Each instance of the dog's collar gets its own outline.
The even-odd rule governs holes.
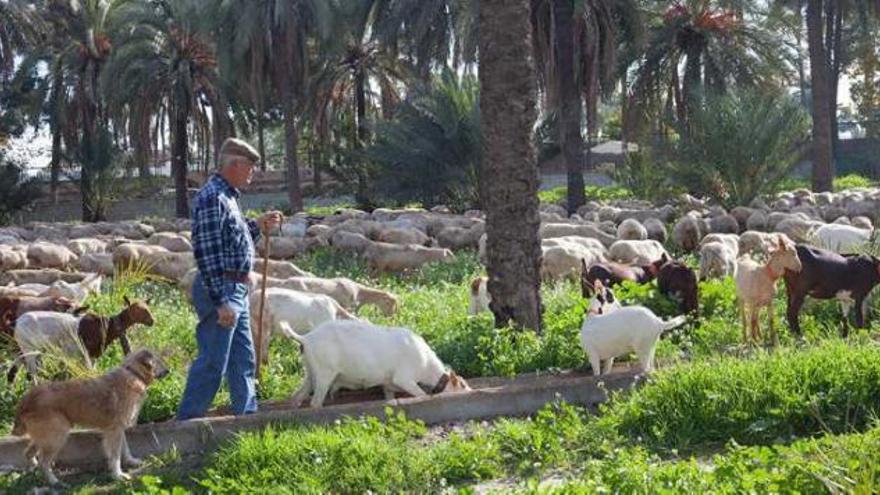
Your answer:
[[[149,381],[148,378],[142,375],[129,366],[125,364],[124,369],[129,372],[133,375],[139,380],[145,384],[143,385],[149,385]]]
[[[449,381],[449,373],[443,373],[435,386],[429,394],[434,395],[441,393],[445,388]]]

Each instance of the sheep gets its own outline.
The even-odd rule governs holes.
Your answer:
[[[581,345],[588,357],[595,376],[611,373],[614,358],[632,352],[636,353],[643,372],[652,372],[655,349],[660,336],[664,332],[686,323],[686,316],[679,316],[666,321],[661,320],[650,309],[640,306],[626,306],[601,314],[587,314],[581,328],[580,337]],[[600,367],[603,360],[606,368]]]
[[[790,217],[779,222],[775,227],[775,231],[786,234],[788,237],[796,242],[808,242],[810,237],[810,233],[814,227],[817,227],[822,224],[818,222],[805,220],[799,217]]]
[[[435,261],[450,262],[455,258],[451,250],[443,248],[432,248],[415,245],[408,245],[404,246],[379,242],[374,242],[368,246],[364,252],[364,256],[373,272],[394,271],[400,271],[418,268],[427,263]]]
[[[67,282],[80,282],[91,274],[75,272],[66,272],[55,269],[21,269],[19,270],[10,270],[0,274],[0,284],[7,284],[12,283],[16,285],[20,285],[28,283],[36,283],[49,285],[59,280],[63,280]]]
[[[310,293],[328,295],[349,311],[355,311],[364,305],[373,305],[379,308],[386,316],[393,316],[397,311],[399,304],[397,297],[388,292],[363,285],[347,278],[337,278],[329,279],[314,277],[294,277],[283,279],[268,277],[267,282],[267,287],[280,287]],[[262,279],[261,275],[254,273],[252,279],[254,291],[261,287]]]
[[[157,253],[169,253],[171,252],[162,246],[130,243],[120,245],[115,248],[112,254],[113,265],[118,269],[126,270],[131,269],[141,264],[147,263],[145,258],[149,255],[154,255]]]
[[[273,287],[266,289],[262,326],[262,338],[260,345],[262,364],[268,363],[268,350],[269,340],[272,333],[281,330],[279,325],[283,322],[288,325],[288,329],[299,334],[305,334],[321,323],[331,320],[340,319],[358,319],[353,315],[345,310],[337,301],[327,295],[319,294],[312,294],[284,288]],[[251,315],[255,315],[260,318],[261,291],[252,291],[250,298]],[[253,341],[257,342],[256,330],[258,325],[252,325]]]
[[[479,240],[485,232],[485,225],[482,221],[468,228],[449,226],[442,229],[436,234],[437,244],[441,247],[448,248],[454,251],[465,248],[478,248],[479,244]]]
[[[281,260],[293,258],[300,255],[308,252],[317,247],[329,245],[324,238],[318,237],[306,237],[302,238],[269,236],[269,255],[271,259]],[[256,247],[257,252],[262,256],[266,255],[264,242],[260,242]]]
[[[372,241],[362,234],[353,232],[343,231],[335,231],[332,235],[329,240],[330,245],[339,250],[353,252],[359,254],[363,253],[372,242]]]
[[[684,250],[689,252],[696,249],[705,232],[699,218],[692,214],[688,214],[680,218],[674,226],[672,235],[675,245]]]
[[[864,216],[857,216],[852,219],[852,225],[857,228],[869,230],[873,230],[873,224],[872,220],[868,217]]]
[[[775,282],[784,275],[786,270],[799,272],[802,266],[793,242],[779,238],[776,248],[769,253],[769,260],[764,264],[760,264],[750,259],[739,259],[735,279],[739,308],[742,320],[744,342],[750,342],[748,330],[747,320],[751,322],[751,340],[757,342],[760,336],[758,321],[760,308],[767,308],[769,323],[769,331],[774,345],[778,345],[778,339],[774,327],[774,321],[773,300],[777,291]]]
[[[665,243],[667,239],[667,232],[665,224],[660,219],[654,218],[649,218],[645,220],[644,225],[647,231],[647,238],[650,239],[655,240],[661,243]]]
[[[447,371],[434,352],[421,337],[408,329],[402,328],[383,327],[362,321],[328,321],[304,336],[298,335],[284,324],[281,330],[301,344],[306,373],[302,386],[292,397],[294,407],[299,406],[312,393],[311,407],[322,407],[327,393],[339,388],[364,388],[382,385],[386,400],[393,400],[395,391],[401,390],[415,397],[421,397],[426,395],[421,386],[427,386],[431,394],[471,390],[469,385],[451,370]]]
[[[107,249],[107,242],[96,238],[78,238],[68,241],[66,247],[73,253],[80,257],[88,253],[105,253]]]
[[[730,251],[734,254],[734,258],[739,255],[739,236],[735,234],[713,233],[704,237],[701,241],[700,246],[710,243],[721,243],[728,247]]]
[[[180,234],[168,232],[159,232],[153,234],[147,239],[147,243],[151,245],[158,245],[172,252],[192,252],[193,248],[190,240]]]
[[[109,276],[113,275],[115,271],[112,258],[112,254],[104,253],[86,253],[81,255],[76,264],[77,269],[82,272],[89,272],[98,273],[102,275]]]
[[[64,269],[77,260],[77,255],[65,246],[47,242],[36,242],[29,245],[27,251],[27,255],[30,266],[40,268],[51,268]]]
[[[609,249],[609,258],[620,263],[628,264],[645,265],[650,264],[664,256],[671,258],[659,242],[652,240],[633,241],[622,240],[614,243]]]
[[[746,222],[745,229],[748,231],[766,231],[768,228],[768,215],[764,211],[758,210],[751,214],[748,218]]]
[[[726,233],[735,234],[739,233],[739,224],[736,218],[728,214],[718,216],[714,217],[709,220],[709,232],[714,233]]]
[[[617,232],[617,237],[622,240],[644,240],[648,238],[648,233],[646,227],[641,224],[637,219],[629,218],[624,220],[618,225]]]
[[[34,311],[23,314],[15,323],[15,338],[31,376],[35,377],[38,370],[36,355],[45,352],[59,352],[65,356],[82,362],[89,368],[93,368],[93,361],[101,356],[114,341],[119,340],[125,355],[131,353],[126,333],[128,329],[138,323],[148,326],[154,325],[153,316],[148,307],[149,301],[131,301],[125,296],[125,308],[115,315],[107,317],[90,313],[82,315],[49,311]],[[13,382],[18,367],[14,365],[10,368],[7,378],[9,382]]]
[[[147,267],[150,274],[170,280],[175,282],[183,278],[187,272],[195,267],[195,260],[192,252],[158,252],[147,254],[142,258]]]
[[[379,242],[402,245],[415,245],[430,246],[430,238],[423,232],[417,229],[409,228],[386,228],[376,233],[375,240]]]
[[[871,235],[871,231],[848,225],[834,224],[824,224],[814,229],[810,235],[814,240],[816,246],[825,249],[842,254],[850,254],[857,253],[866,243],[870,242]]]
[[[542,245],[542,255],[541,275],[544,280],[558,280],[564,278],[577,279],[580,275],[584,260],[588,265],[606,260],[601,252],[574,243],[561,243],[556,245]]]
[[[700,249],[700,280],[705,280],[713,278],[723,278],[727,276],[735,276],[737,264],[737,253],[733,251],[729,245],[721,242],[710,242],[703,243]]]
[[[278,278],[301,277],[314,277],[314,275],[310,272],[303,270],[291,262],[287,261],[279,261],[269,259],[268,266],[267,276]],[[257,258],[254,262],[253,270],[258,273],[263,273],[264,263],[263,258]]]
[[[59,298],[66,298],[71,300],[77,305],[81,305],[90,294],[95,294],[100,293],[103,276],[95,273],[79,282],[75,283],[68,283],[63,280],[59,280],[50,285],[42,295]]]
[[[567,236],[573,236],[590,237],[598,239],[607,247],[614,243],[616,240],[615,236],[607,233],[595,226],[591,225],[582,225],[562,223],[545,223],[540,226],[539,233],[540,238],[544,239]],[[616,235],[616,226],[614,231]]]
[[[29,264],[26,247],[22,246],[16,246],[0,245],[0,272],[10,270],[27,268]]]
[[[764,255],[768,254],[781,238],[785,242],[792,242],[785,234],[779,233],[769,233],[753,231],[747,231],[741,234],[739,240],[739,253],[751,255],[757,254]]]

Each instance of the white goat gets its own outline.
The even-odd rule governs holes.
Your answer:
[[[467,383],[451,370],[447,371],[443,364],[422,337],[405,328],[382,327],[363,321],[330,321],[319,326],[308,334],[301,336],[284,324],[280,326],[283,332],[301,344],[306,371],[306,375],[301,387],[292,397],[294,407],[298,406],[312,393],[311,407],[322,407],[327,393],[339,388],[361,389],[382,385],[387,400],[394,399],[395,391],[403,391],[415,397],[427,395],[421,386],[427,386],[431,394],[471,390]]]
[[[272,333],[281,329],[281,323],[286,323],[288,328],[297,333],[304,334],[310,331],[318,325],[327,321],[339,319],[356,319],[356,317],[344,309],[339,303],[329,296],[321,294],[313,294],[282,288],[267,288],[262,334],[261,351],[262,362],[268,362],[268,349],[269,339]],[[260,291],[252,291],[250,299],[251,315],[256,315],[252,321],[252,331],[256,342],[257,319],[260,314]]]

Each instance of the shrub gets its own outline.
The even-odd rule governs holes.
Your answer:
[[[25,177],[22,167],[5,159],[2,150],[0,150],[0,225],[5,225],[10,222],[14,213],[26,208],[39,197],[39,189],[34,179]]]
[[[473,76],[465,75],[460,77],[448,69],[435,79],[430,86],[416,89],[410,97],[398,106],[393,120],[378,124],[376,142],[366,151],[366,155],[377,163],[380,170],[377,186],[379,194],[398,203],[418,201],[428,208],[438,204],[445,204],[458,211],[474,207],[478,201],[477,179],[481,152],[481,135],[479,123],[478,83]]]
[[[806,141],[809,124],[803,109],[788,96],[777,94],[764,94],[745,91],[707,98],[704,105],[696,109],[682,138],[667,150],[671,161],[668,171],[674,183],[700,195],[707,195],[728,207],[747,204],[760,195],[774,191],[777,185],[791,169],[799,155],[797,148]]]

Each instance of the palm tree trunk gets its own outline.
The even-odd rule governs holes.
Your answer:
[[[586,203],[583,172],[584,168],[583,157],[584,144],[581,132],[582,108],[580,94],[577,85],[574,60],[574,6],[571,0],[553,0],[554,51],[559,99],[559,117],[557,121],[560,143],[565,161],[567,174],[567,208],[570,215]]]
[[[832,187],[832,151],[829,84],[828,62],[823,40],[823,17],[822,0],[808,0],[807,9],[807,29],[810,58],[810,67],[812,86],[812,103],[813,125],[812,131],[813,149],[812,187],[816,191],[830,191]]]
[[[267,167],[267,158],[265,154],[265,138],[264,119],[261,112],[257,117],[258,145],[258,151],[260,155],[260,166],[262,171],[266,173]]]
[[[362,72],[358,72],[355,79],[356,129],[354,144],[354,149],[358,150],[362,149],[368,139],[368,135],[366,125],[366,80],[365,76]],[[359,206],[363,208],[369,208],[371,205],[371,200],[369,196],[368,189],[366,165],[362,163],[357,167],[357,190],[355,195],[355,199]],[[360,156],[357,160],[363,160]]]
[[[295,110],[295,105],[292,92],[287,90],[284,103],[285,147],[285,157],[287,177],[288,196],[289,206],[292,213],[303,211],[303,201],[297,156],[298,137],[298,133]]]
[[[174,129],[172,139],[172,156],[171,160],[172,172],[174,176],[176,204],[176,216],[179,218],[188,218],[190,214],[188,207],[187,186],[187,174],[188,162],[187,158],[188,150],[188,133],[187,124],[188,118],[187,105],[178,103],[173,105],[174,117]]]
[[[492,299],[490,306],[497,327],[507,326],[511,321],[517,326],[540,331],[542,327],[540,285],[541,247],[538,232],[540,223],[537,194],[539,180],[534,146],[531,133],[536,117],[536,89],[535,68],[531,50],[530,5],[529,0],[480,0],[478,22],[480,65],[479,70],[481,119],[486,153],[482,162],[483,176],[494,178],[485,182],[482,201],[486,215],[488,289]]]
[[[58,197],[57,196],[61,167],[61,139],[62,137],[60,128],[57,125],[52,128],[52,142],[50,168],[50,188],[53,204],[57,204]]]

